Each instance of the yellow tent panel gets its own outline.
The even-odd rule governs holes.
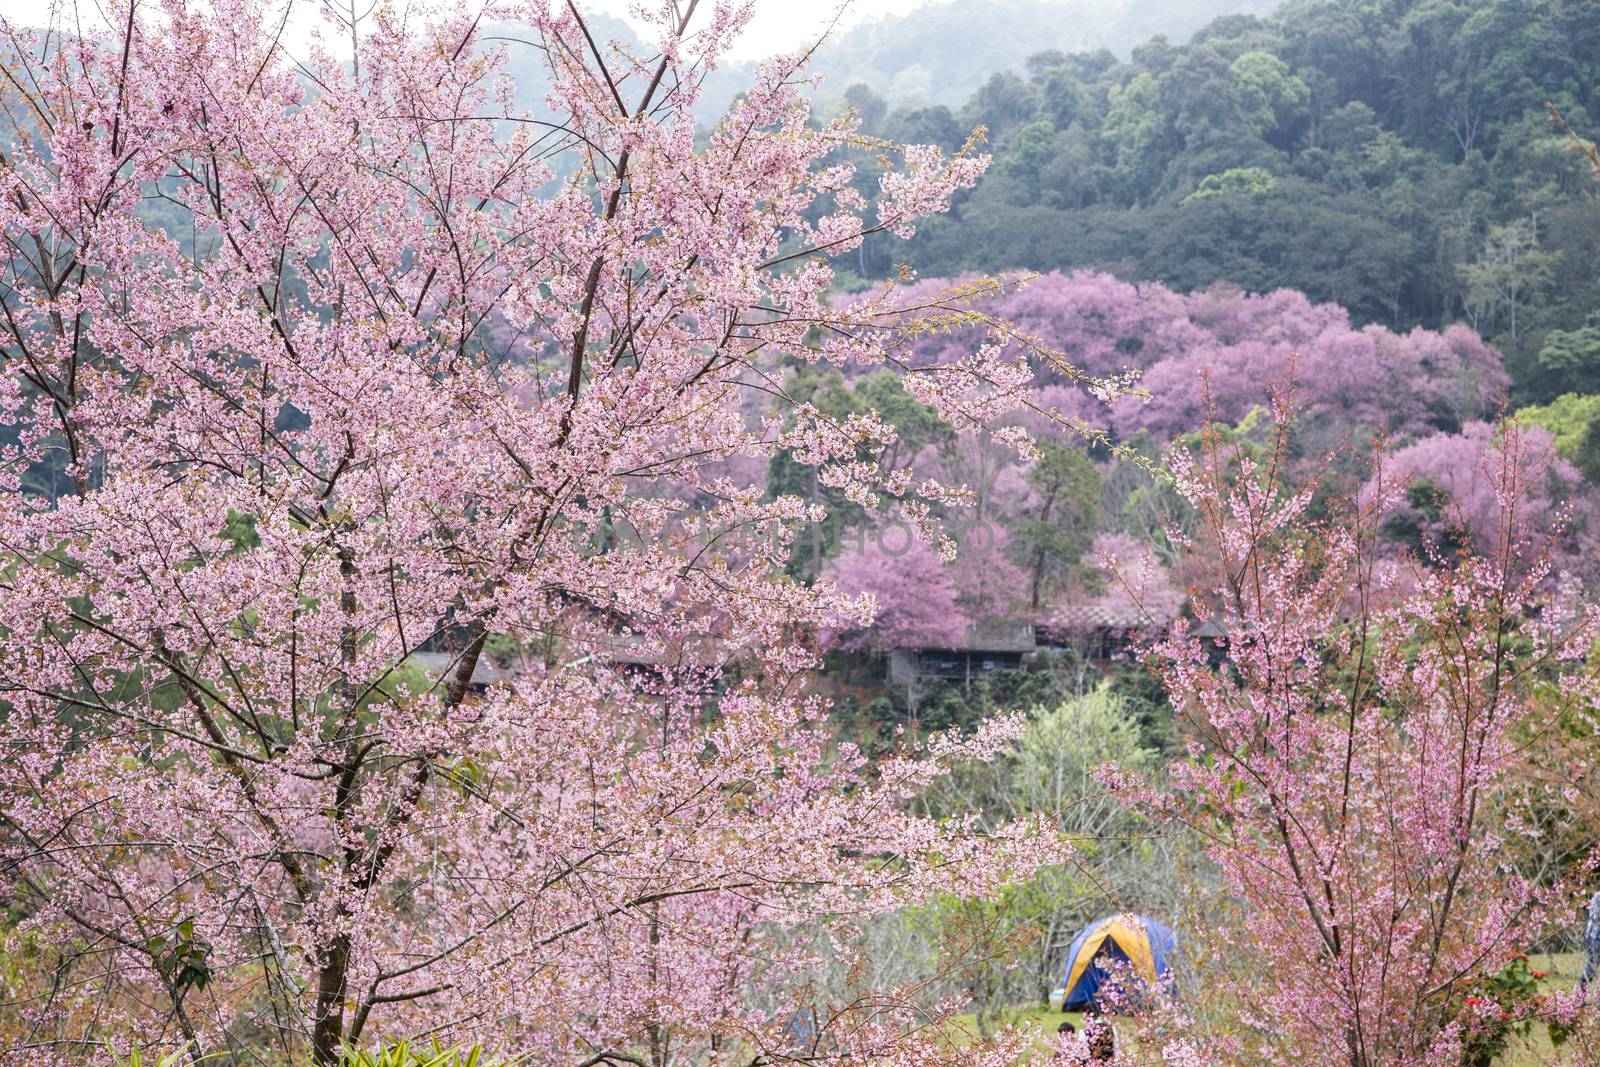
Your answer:
[[[1091,929],[1074,959],[1064,986],[1068,990],[1073,988],[1108,938],[1128,957],[1136,974],[1148,983],[1154,984],[1158,977],[1148,934],[1141,922],[1129,913],[1104,919]]]

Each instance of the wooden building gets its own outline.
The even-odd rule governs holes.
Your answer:
[[[958,646],[948,648],[899,649],[890,654],[888,665],[888,679],[891,685],[908,685],[923,679],[935,678],[969,684],[974,678],[991,671],[1020,667],[1038,648],[1034,624],[1028,622],[970,623]]]

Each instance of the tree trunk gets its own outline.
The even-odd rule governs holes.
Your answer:
[[[339,1062],[343,1033],[345,992],[349,957],[350,942],[348,934],[342,932],[335,935],[319,968],[312,1045],[313,1062],[321,1067],[331,1067]]]

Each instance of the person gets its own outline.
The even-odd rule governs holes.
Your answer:
[[[1090,1062],[1095,1063],[1111,1063],[1115,1061],[1115,1033],[1111,1023],[1097,1008],[1091,1007],[1082,1014],[1083,1037],[1088,1049]]]
[[[1076,1028],[1070,1021],[1062,1021],[1058,1027],[1055,1043],[1055,1059],[1062,1064],[1081,1064],[1085,1062],[1087,1054],[1082,1042],[1078,1039]]]
[[[1584,934],[1584,944],[1586,952],[1586,963],[1578,982],[1580,987],[1586,987],[1600,971],[1600,891],[1597,891],[1590,900]]]

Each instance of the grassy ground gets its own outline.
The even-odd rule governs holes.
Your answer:
[[[1061,1022],[1066,1021],[1081,1029],[1083,1021],[1079,1012],[1056,1012],[1038,1005],[1012,1007],[1004,1012],[1002,1023],[1036,1029],[1038,1033],[1037,1047],[1042,1057]],[[979,1040],[975,1017],[970,1014],[956,1016],[951,1022],[950,1033],[956,1044],[965,1045]],[[1126,1037],[1133,1030],[1132,1024],[1115,1019],[1119,1045],[1124,1053],[1132,1051],[1138,1047]]]
[[[1554,1062],[1556,1056],[1543,1023],[1535,1023],[1527,1037],[1514,1039],[1514,1045],[1498,1060],[1498,1067],[1543,1067]],[[1081,1028],[1081,1017],[1077,1012],[1059,1013],[1040,1006],[1017,1006],[1004,1012],[1004,1022],[1038,1029],[1038,1046],[1042,1054],[1061,1021],[1069,1021]],[[1578,952],[1552,955],[1534,955],[1530,961],[1531,969],[1548,972],[1549,977],[1545,986],[1549,989],[1569,989],[1574,985],[1583,965],[1583,957]],[[964,1044],[977,1040],[978,1032],[974,1015],[961,1015],[952,1020],[951,1031],[955,1042]],[[1137,1049],[1127,1036],[1134,1029],[1131,1023],[1118,1024],[1119,1041],[1128,1053]]]
[[[1541,1067],[1554,1061],[1555,1055],[1545,1025],[1536,1022],[1526,1038],[1518,1039],[1501,1059],[1502,1067]],[[1584,964],[1584,957],[1578,953],[1535,955],[1530,960],[1531,969],[1548,972],[1549,976],[1547,988],[1568,990],[1574,986]]]

